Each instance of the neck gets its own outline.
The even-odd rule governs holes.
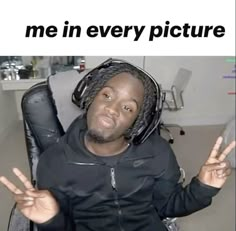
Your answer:
[[[84,139],[86,148],[91,152],[99,156],[113,156],[118,154],[122,152],[128,148],[129,144],[124,138],[117,140],[109,142],[103,143],[97,143],[90,140],[85,136]]]

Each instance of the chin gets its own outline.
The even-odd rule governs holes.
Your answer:
[[[104,136],[104,132],[101,132],[93,129],[89,129],[87,132],[87,134],[86,134],[88,139],[93,142],[98,143],[105,143],[109,142],[113,140],[112,137],[108,137]]]

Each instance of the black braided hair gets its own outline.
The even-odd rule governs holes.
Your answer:
[[[140,112],[132,126],[126,131],[125,136],[126,139],[131,139],[129,138],[134,137],[142,126],[146,126],[150,123],[150,119],[153,111],[156,104],[157,96],[156,88],[152,80],[139,70],[131,65],[122,63],[123,64],[114,64],[110,67],[101,69],[95,73],[92,77],[92,81],[90,83],[83,96],[84,108],[86,112],[99,91],[100,91],[108,80],[117,75],[121,73],[129,73],[134,77],[142,81],[144,88],[144,99],[143,104],[140,110]]]

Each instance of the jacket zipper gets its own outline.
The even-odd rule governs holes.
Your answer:
[[[117,188],[116,183],[115,170],[112,166],[112,168],[110,168],[111,179],[111,183],[113,191],[115,196],[114,201],[115,205],[117,206],[118,214],[119,225],[120,231],[125,231],[125,230],[122,225],[121,218],[122,220],[122,211],[119,203],[118,196]]]
[[[80,165],[87,166],[91,166],[100,165],[104,165],[101,163],[92,163],[78,162],[73,162],[69,161],[66,163],[71,164]]]
[[[114,204],[116,205],[118,213],[118,217],[119,227],[120,231],[125,231],[124,227],[122,225],[122,212],[118,198],[118,194],[116,182],[115,169],[116,168],[112,167],[110,168],[111,184],[114,194]],[[105,165],[106,165],[105,163],[101,163],[87,162],[79,162],[69,161],[66,163],[71,164],[88,166]],[[144,158],[150,158],[150,156],[148,156]],[[128,159],[128,161],[132,160],[133,159]]]

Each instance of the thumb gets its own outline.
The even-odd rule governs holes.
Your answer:
[[[46,194],[47,196],[47,191],[45,190],[37,190],[31,191],[33,190],[27,190],[25,193],[29,196],[33,197],[34,198],[41,198],[45,197]]]
[[[223,169],[226,167],[226,163],[222,162],[220,163],[208,164],[203,166],[204,170],[207,171],[211,172],[211,171]]]

